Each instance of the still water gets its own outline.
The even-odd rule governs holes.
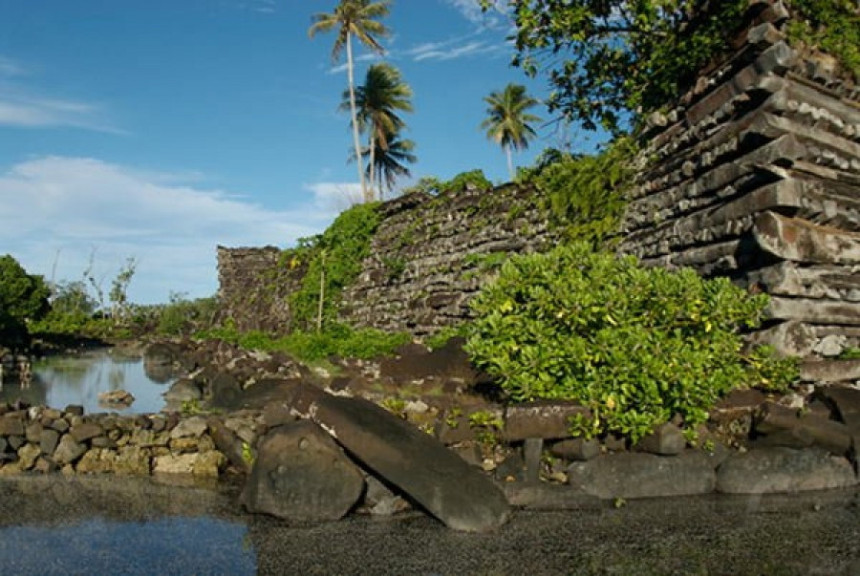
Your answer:
[[[316,526],[298,526],[270,517],[245,514],[237,501],[239,487],[220,484],[214,487],[163,485],[152,479],[102,476],[70,478],[51,476],[0,479],[0,574],[32,576],[189,574],[258,575],[364,575],[476,576],[605,575],[860,575],[860,494],[855,490],[748,497],[715,496],[631,501],[619,509],[607,502],[578,509],[515,512],[509,522],[493,534],[455,533],[421,512],[386,519],[359,516]]]
[[[58,356],[35,361],[32,368],[33,376],[29,385],[23,386],[17,381],[5,381],[0,388],[0,402],[22,399],[31,405],[42,405],[62,409],[71,404],[82,405],[87,413],[113,411],[125,414],[160,412],[165,403],[162,394],[168,389],[171,379],[147,373],[142,358],[125,356],[111,349],[102,349],[76,356]],[[130,406],[99,404],[99,394],[117,390],[129,391],[136,398]]]

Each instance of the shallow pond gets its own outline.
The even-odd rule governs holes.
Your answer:
[[[162,394],[168,389],[171,379],[159,375],[147,374],[142,358],[123,355],[111,349],[102,349],[78,355],[50,357],[33,362],[32,370],[33,374],[30,384],[22,386],[17,380],[7,381],[0,385],[0,401],[14,401],[20,399],[32,405],[42,405],[62,409],[71,404],[82,405],[87,413],[114,411],[120,413],[148,413],[159,412],[165,404]],[[104,404],[99,402],[99,394],[124,389],[136,398],[130,406]]]

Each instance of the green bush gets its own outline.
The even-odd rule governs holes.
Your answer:
[[[576,422],[575,433],[590,436],[607,432],[619,432],[637,441],[658,425],[680,414],[689,430],[705,421],[714,403],[731,389],[746,386],[785,388],[797,373],[791,361],[778,361],[763,353],[751,358],[744,356],[738,328],[758,325],[768,298],[764,295],[749,295],[725,279],[704,280],[691,270],[644,269],[631,257],[621,258],[593,251],[587,243],[577,243],[543,254],[514,257],[503,266],[499,278],[472,301],[475,318],[466,348],[476,364],[497,378],[511,401],[527,401],[543,398],[575,400],[590,408],[594,419]]]
[[[48,297],[50,292],[42,277],[28,274],[22,266],[10,255],[0,256],[0,343],[19,345],[25,343],[29,336],[27,324],[41,318],[49,311]]]
[[[280,337],[270,335],[260,331],[239,332],[233,322],[228,321],[224,326],[198,332],[195,336],[201,339],[220,339],[234,344],[246,349],[269,351],[282,351],[300,361],[312,362],[335,356],[350,358],[370,359],[391,354],[400,346],[408,342],[411,337],[405,333],[389,333],[374,329],[355,329],[342,324],[331,324],[322,332],[304,331],[295,331],[286,336]]]

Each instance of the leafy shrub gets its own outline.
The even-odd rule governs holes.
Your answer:
[[[297,326],[304,329],[310,328],[317,321],[320,299],[323,304],[322,320],[330,322],[335,320],[342,290],[351,283],[361,271],[362,260],[369,255],[371,241],[380,220],[378,209],[379,203],[367,203],[354,206],[340,214],[324,233],[312,239],[306,239],[302,248],[304,256],[308,261],[308,267],[303,279],[301,289],[292,295],[290,303]],[[322,282],[322,299],[321,294],[321,278]]]
[[[28,274],[24,268],[10,255],[0,256],[0,341],[9,344],[22,344],[28,337],[27,323],[42,318],[49,310],[48,298],[49,290],[42,277]]]
[[[478,169],[470,171],[463,172],[441,185],[440,192],[445,193],[461,193],[465,191],[469,188],[475,188],[479,190],[489,190],[493,188],[492,184],[485,176],[482,170]]]
[[[577,422],[574,432],[590,436],[609,431],[625,434],[637,441],[653,428],[679,414],[690,429],[705,421],[713,404],[731,389],[744,386],[786,387],[796,374],[790,361],[778,361],[765,355],[757,356],[755,366],[742,354],[743,342],[737,328],[758,325],[768,296],[747,294],[726,279],[704,280],[691,270],[644,269],[631,257],[621,258],[593,251],[588,244],[580,242],[542,254],[514,257],[503,266],[500,277],[473,300],[472,309],[476,318],[465,348],[477,365],[499,379],[503,389],[513,402],[546,398],[575,400],[590,408],[594,418]]]
[[[168,304],[155,307],[151,314],[155,317],[156,332],[163,335],[171,335],[175,336],[189,334],[201,329],[210,323],[218,311],[218,300],[214,297],[189,300],[180,294],[171,293]]]
[[[521,173],[521,181],[533,183],[547,202],[553,224],[563,230],[569,240],[584,240],[598,246],[610,240],[618,234],[620,223],[626,203],[625,193],[630,181],[632,164],[637,148],[632,139],[619,138],[600,154],[579,156],[552,151],[538,158],[535,167]]]

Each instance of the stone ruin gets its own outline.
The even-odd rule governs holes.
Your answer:
[[[672,267],[690,266],[705,276],[727,275],[740,285],[770,294],[769,323],[753,339],[774,345],[781,352],[819,360],[836,357],[847,347],[857,347],[860,340],[860,124],[860,87],[839,73],[835,61],[828,56],[788,45],[785,30],[791,12],[779,0],[751,1],[749,24],[738,36],[733,57],[701,75],[695,86],[668,112],[651,115],[640,169],[623,224],[622,252],[635,255],[645,264]],[[817,382],[860,380],[860,361],[819,361],[803,363],[802,379]]]

